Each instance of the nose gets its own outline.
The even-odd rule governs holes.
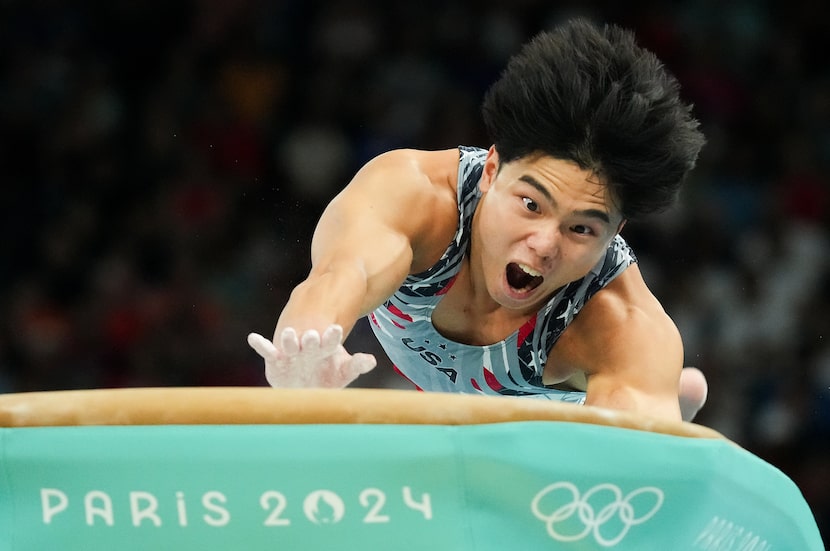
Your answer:
[[[548,261],[556,258],[559,254],[562,237],[558,228],[552,228],[549,226],[543,226],[535,229],[528,237],[526,242],[531,251],[544,261]]]

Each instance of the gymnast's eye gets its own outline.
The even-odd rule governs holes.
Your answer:
[[[526,209],[533,212],[538,212],[539,210],[539,206],[536,202],[531,199],[527,197],[523,197],[522,200]]]
[[[571,227],[572,232],[582,235],[591,235],[595,233],[591,227],[583,225],[575,225]]]

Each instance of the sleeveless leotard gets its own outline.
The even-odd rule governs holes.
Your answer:
[[[426,271],[408,277],[398,291],[386,302],[370,314],[370,324],[377,338],[397,370],[420,390],[536,397],[578,403],[584,402],[585,392],[559,390],[543,385],[542,378],[548,352],[587,301],[636,260],[632,250],[618,234],[612,241],[605,255],[586,276],[565,286],[517,331],[504,340],[487,346],[466,345],[445,338],[434,327],[431,320],[432,313],[457,274],[469,244],[473,214],[481,196],[478,185],[486,156],[486,150],[461,146],[459,150],[458,195],[459,225],[453,241],[438,262]]]

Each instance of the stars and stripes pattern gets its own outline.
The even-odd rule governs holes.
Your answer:
[[[469,244],[473,214],[481,196],[478,186],[487,152],[483,149],[461,146],[459,150],[458,197],[459,226],[454,239],[440,260],[427,271],[409,276],[399,290],[383,305],[370,314],[371,327],[398,372],[422,390],[524,396],[580,403],[584,402],[584,393],[547,388],[541,381],[548,353],[561,335],[588,300],[636,260],[630,248],[619,235],[614,238],[606,254],[585,277],[566,286],[550,299],[540,311],[515,333],[503,341],[487,346],[471,346],[452,341],[442,336],[432,325],[431,314],[457,274]]]

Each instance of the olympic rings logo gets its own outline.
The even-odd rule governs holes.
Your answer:
[[[643,487],[635,490],[624,496],[620,488],[612,483],[599,484],[581,496],[577,487],[569,482],[558,482],[548,486],[536,494],[531,504],[531,510],[535,516],[546,524],[547,531],[551,538],[563,542],[570,542],[580,540],[592,533],[597,543],[605,547],[615,546],[622,540],[633,526],[641,524],[653,517],[663,504],[664,496],[663,491],[655,487]],[[549,513],[543,512],[540,504],[545,499],[545,510],[554,509]]]

